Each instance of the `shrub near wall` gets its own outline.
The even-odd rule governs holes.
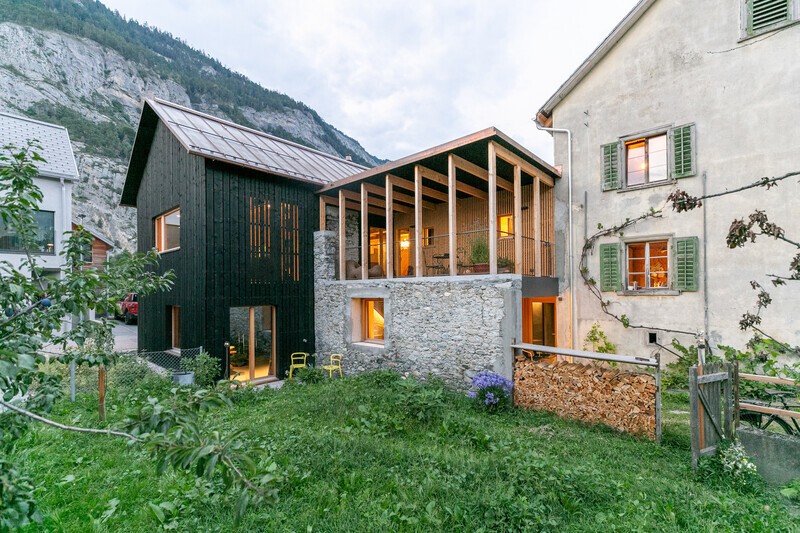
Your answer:
[[[585,365],[563,361],[555,363],[536,362],[523,358],[516,362],[514,380],[514,404],[520,407],[554,412],[563,417],[594,423],[602,423],[619,430],[655,439],[655,412],[656,386],[654,376],[643,372],[629,372],[593,365]]]

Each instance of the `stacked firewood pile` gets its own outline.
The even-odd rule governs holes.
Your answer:
[[[514,381],[514,405],[526,408],[550,411],[564,417],[589,422],[599,422],[622,431],[643,435],[655,440],[655,408],[656,388],[654,376],[646,373],[625,371],[593,364],[585,365],[563,361],[554,363],[534,361],[521,357],[516,362]]]

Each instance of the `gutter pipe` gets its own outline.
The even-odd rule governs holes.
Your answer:
[[[567,175],[568,183],[568,225],[569,241],[568,246],[569,252],[569,281],[571,294],[570,303],[571,327],[571,348],[574,350],[576,345],[575,340],[577,333],[576,291],[575,285],[574,264],[573,229],[572,208],[573,204],[572,191],[572,134],[569,129],[549,128],[542,125],[539,121],[537,117],[531,119],[539,130],[551,132],[551,134],[558,133],[566,133],[568,145],[568,171]]]

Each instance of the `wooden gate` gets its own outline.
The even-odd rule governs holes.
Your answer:
[[[706,455],[715,453],[719,444],[723,439],[731,440],[733,436],[733,412],[734,408],[732,395],[733,375],[732,365],[728,363],[718,363],[694,366],[689,369],[689,383],[691,426],[692,466],[696,470],[700,455]]]

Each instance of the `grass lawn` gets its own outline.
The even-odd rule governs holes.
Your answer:
[[[373,374],[318,384],[239,394],[233,409],[216,410],[205,417],[207,427],[227,432],[246,427],[248,445],[263,446],[288,477],[281,487],[279,502],[250,509],[239,524],[234,524],[231,499],[217,482],[196,481],[186,473],[170,471],[159,477],[149,456],[119,439],[75,434],[38,426],[19,442],[15,453],[25,471],[33,476],[45,521],[42,529],[53,531],[158,531],[164,526],[187,531],[618,531],[799,531],[800,522],[786,510],[775,491],[743,495],[716,480],[696,478],[691,471],[687,415],[688,401],[679,395],[665,397],[666,428],[662,446],[604,428],[565,421],[548,414],[516,410],[494,415],[477,410],[462,394],[445,391],[439,400],[431,396],[418,402],[403,402],[404,387],[386,374]],[[87,397],[73,404],[63,400],[57,405],[54,417],[78,425],[97,425],[94,399]],[[126,402],[110,398],[111,422],[122,420]],[[149,509],[148,503],[168,502],[163,523]]]

